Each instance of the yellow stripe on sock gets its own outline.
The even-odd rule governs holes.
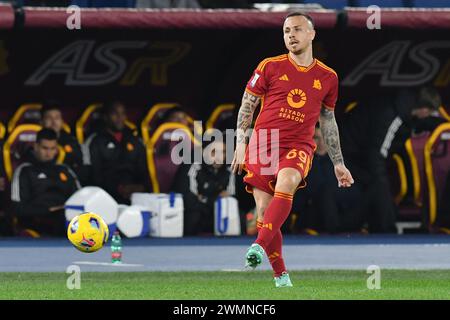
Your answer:
[[[275,194],[284,195],[284,196],[293,197],[293,195],[291,194],[277,191],[276,190]]]
[[[283,193],[275,192],[274,197],[281,198],[288,200],[292,200],[293,199],[293,195],[291,195]]]

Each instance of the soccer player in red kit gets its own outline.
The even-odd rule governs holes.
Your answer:
[[[315,127],[318,120],[334,168],[339,187],[350,187],[354,182],[351,174],[344,164],[340,146],[338,127],[334,115],[334,111],[338,90],[338,78],[335,71],[313,57],[312,42],[315,36],[314,23],[310,16],[298,12],[287,15],[283,25],[284,41],[289,53],[266,59],[259,64],[247,85],[239,112],[237,124],[237,143],[232,166],[233,172],[240,174],[244,169],[247,173],[243,180],[255,199],[258,218],[258,235],[256,240],[248,250],[246,256],[246,265],[254,268],[260,264],[265,251],[273,268],[276,288],[292,286],[282,255],[282,235],[280,229],[290,213],[294,193],[300,188],[306,186],[305,179],[311,166],[314,151],[316,147],[313,139]],[[253,114],[260,102],[261,108],[250,138],[250,128],[253,118]]]

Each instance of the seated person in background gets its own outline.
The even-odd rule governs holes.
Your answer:
[[[338,188],[336,181],[333,165],[328,155],[320,127],[316,127],[314,137],[317,148],[314,155],[312,167],[307,179],[307,188],[302,188],[295,194],[294,199],[292,212],[298,214],[298,219],[297,228],[305,230],[310,230],[314,232],[336,233],[341,232],[359,232],[363,225],[363,218],[361,214],[358,200],[361,192],[356,180],[352,188],[344,189]]]
[[[412,105],[409,117],[403,122],[393,140],[392,145],[389,151],[390,154],[401,152],[403,151],[406,140],[411,137],[419,135],[425,132],[431,133],[433,131],[441,124],[446,122],[446,119],[441,117],[438,110],[442,103],[442,101],[439,93],[434,87],[422,87],[418,92],[416,99]]]
[[[53,102],[48,103],[44,104],[41,110],[41,120],[43,128],[51,129],[56,132],[58,139],[58,144],[61,146],[65,153],[64,164],[68,165],[72,169],[76,172],[80,178],[80,172],[83,164],[83,160],[81,148],[76,138],[64,130],[63,127],[64,122],[62,112],[60,108],[57,104]]]
[[[177,106],[172,108],[171,108],[166,111],[165,112],[160,120],[157,124],[155,128],[157,128],[161,125],[168,122],[173,123],[178,123],[186,126],[190,129],[192,133],[202,131],[201,126],[197,127],[198,123],[196,123],[192,122],[188,113],[181,106]]]
[[[229,166],[225,164],[225,143],[216,141],[209,144],[204,150],[204,163],[183,164],[179,169],[177,173],[173,188],[174,191],[182,194],[184,201],[184,235],[212,234],[214,230],[214,204],[218,197],[234,196],[235,192],[235,178]]]
[[[181,106],[177,106],[172,108],[171,108],[166,111],[158,124],[158,126],[164,123],[171,122],[179,123],[188,126],[190,125],[188,119],[188,115]]]
[[[63,236],[66,231],[64,211],[64,204],[69,197],[81,187],[74,172],[67,165],[59,165],[55,163],[58,150],[57,135],[52,129],[43,129],[38,132],[31,162],[23,163],[15,170],[12,182],[11,190],[12,212],[18,219],[18,226],[20,230],[31,229],[41,234]]]
[[[106,102],[102,108],[102,115],[105,126],[99,133],[93,135],[86,143],[86,153],[85,164],[90,166],[91,178],[93,184],[102,188],[106,191],[121,204],[129,204],[132,192],[147,192],[150,190],[149,181],[149,176],[146,163],[146,154],[144,146],[140,139],[132,134],[134,133],[125,125],[126,117],[126,112],[125,105],[118,101]]]
[[[426,130],[433,130],[436,126],[436,120],[443,121],[439,119],[427,117],[433,114],[432,110],[438,110],[441,100],[439,94],[435,89],[426,87],[415,90],[409,89],[399,90],[391,95],[369,97],[360,103],[350,112],[345,114],[341,122],[340,129],[342,148],[348,167],[363,190],[365,206],[366,220],[368,224],[369,232],[382,233],[395,232],[396,210],[390,189],[389,177],[387,170],[387,158],[393,153],[404,147],[405,141],[414,133]],[[424,109],[430,109],[424,113]]]
[[[181,106],[176,106],[165,111],[163,115],[154,128],[156,129],[160,126],[165,123],[178,123],[186,126],[190,128],[193,133],[193,129],[188,120],[188,115]],[[169,141],[165,141],[167,142],[162,143],[158,151],[157,152],[161,155],[170,153],[169,146]]]

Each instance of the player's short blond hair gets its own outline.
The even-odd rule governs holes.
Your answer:
[[[300,16],[302,16],[306,18],[311,24],[314,30],[315,26],[314,21],[311,16],[303,12],[296,11],[298,12],[292,12],[288,14],[285,18],[285,20],[291,17]]]

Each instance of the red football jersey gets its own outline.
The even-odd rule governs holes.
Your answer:
[[[264,135],[259,135],[260,139],[255,139],[260,129],[265,129],[270,138],[270,129],[279,129],[279,146],[276,141],[272,141],[272,147],[278,145],[279,148],[295,148],[300,144],[308,144],[315,150],[315,143],[313,139],[315,126],[318,121],[322,105],[330,109],[334,109],[338,92],[338,78],[336,72],[315,58],[313,62],[309,67],[298,66],[287,54],[263,60],[258,66],[246,87],[246,91],[261,98],[261,110],[257,118],[249,147],[259,150],[264,145],[268,145],[270,150],[271,143],[260,138]]]

